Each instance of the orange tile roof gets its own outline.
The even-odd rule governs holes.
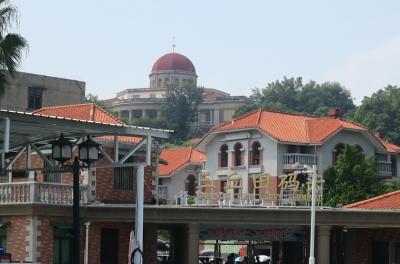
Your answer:
[[[400,190],[399,190],[392,192],[388,193],[375,197],[369,199],[354,203],[344,206],[346,208],[370,209],[400,209]]]
[[[396,145],[389,142],[383,138],[380,137],[376,135],[374,135],[377,140],[381,142],[384,145],[388,152],[395,153],[396,153],[400,152],[400,147]]]
[[[205,154],[190,147],[179,147],[177,148],[172,148],[163,150],[160,154],[160,159],[166,160],[168,163],[167,165],[161,164],[159,166],[159,176],[168,176],[175,172],[180,168],[187,164],[191,163],[200,165],[205,159]]]
[[[321,144],[332,135],[343,129],[348,129],[362,131],[369,131],[366,127],[339,118],[323,117],[310,116],[291,113],[266,111],[259,109],[259,110],[249,113],[248,114],[216,127],[211,130],[216,132],[225,131],[245,129],[252,128],[259,129],[268,135],[279,141],[288,142],[308,144]],[[382,139],[378,141],[390,152],[400,152],[400,147],[387,142]]]
[[[82,120],[98,122],[102,123],[115,124],[125,124],[121,120],[106,111],[93,103],[86,103],[80,104],[58,106],[41,108],[33,112],[33,114],[53,116],[63,117]]]
[[[138,143],[143,139],[139,137],[122,136],[118,136],[118,140],[119,142],[134,143]],[[114,136],[99,136],[101,137],[97,137],[96,139],[108,141],[114,141]]]
[[[33,112],[33,114],[63,117],[96,122],[112,124],[121,125],[125,124],[121,120],[109,113],[100,107],[93,103],[85,103],[83,104],[79,104],[59,106],[41,108]],[[139,137],[119,136],[119,142],[137,143],[143,139]],[[114,140],[114,136],[102,136],[97,139],[104,140]]]

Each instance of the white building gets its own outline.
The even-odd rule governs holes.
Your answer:
[[[378,135],[374,134],[364,127],[339,118],[337,109],[331,109],[327,117],[306,116],[288,113],[263,111],[261,110],[255,111],[214,128],[198,143],[196,149],[207,154],[205,168],[214,180],[217,192],[224,192],[228,174],[234,172],[242,177],[243,193],[253,193],[254,187],[252,181],[253,176],[262,173],[272,174],[269,180],[269,193],[278,193],[279,175],[307,166],[318,165],[318,173],[321,173],[335,162],[337,155],[342,151],[346,144],[357,145],[366,157],[376,155],[379,169],[378,176],[382,178],[396,178],[400,177],[398,169],[400,162],[399,156],[400,148],[386,141]]]
[[[120,119],[130,122],[138,118],[147,117],[154,118],[160,115],[160,110],[164,101],[166,88],[169,84],[182,85],[197,85],[197,74],[193,63],[184,55],[175,52],[173,53],[168,53],[160,57],[153,65],[149,77],[149,88],[139,88],[127,89],[117,93],[116,97],[111,99],[106,100],[107,107],[112,111],[118,114]],[[247,97],[243,96],[230,96],[229,94],[219,90],[210,88],[204,88],[204,93],[203,102],[198,106],[199,110],[197,118],[193,125],[200,128],[208,129],[223,122],[231,120],[237,108],[249,101]]]

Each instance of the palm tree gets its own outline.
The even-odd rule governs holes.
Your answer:
[[[8,79],[10,75],[13,76],[19,66],[21,59],[23,50],[27,48],[28,44],[24,38],[18,34],[13,33],[9,33],[10,28],[14,25],[18,25],[18,11],[16,7],[10,4],[9,0],[0,0],[0,96],[4,94],[6,88],[8,83]]]

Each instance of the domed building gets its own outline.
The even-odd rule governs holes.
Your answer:
[[[167,85],[175,85],[179,86],[192,85],[197,86],[197,80],[198,76],[193,62],[185,56],[176,52],[172,52],[161,56],[156,60],[151,69],[149,76],[150,83],[148,88],[139,88],[127,89],[117,93],[116,97],[111,99],[106,100],[107,107],[112,111],[118,114],[119,118],[127,122],[131,122],[136,119],[145,117],[154,118],[160,116],[160,109],[164,102]],[[231,120],[237,108],[249,101],[246,96],[232,96],[227,93],[217,89],[211,88],[204,88],[204,94],[203,101],[198,107],[198,114],[196,120],[192,125],[206,131],[210,128],[222,122]]]
[[[161,89],[166,87],[171,84],[177,85],[181,85],[192,84],[197,85],[197,76],[195,68],[192,62],[185,56],[181,54],[173,52],[175,53],[168,53],[160,57],[153,65],[150,75],[150,89]]]

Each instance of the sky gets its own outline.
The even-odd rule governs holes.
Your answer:
[[[92,93],[102,99],[111,98],[118,92],[128,88],[142,88],[150,86],[148,76],[152,66],[158,57],[172,51],[172,43],[175,36],[176,51],[186,56],[194,63],[198,76],[198,84],[205,87],[219,89],[234,95],[249,95],[254,87],[263,88],[270,82],[286,77],[303,77],[305,81],[314,80],[319,82],[338,81],[348,89],[358,105],[364,96],[368,96],[389,84],[400,85],[400,0],[334,0],[282,0],[278,1],[266,0],[118,0],[114,1],[92,0],[12,0],[19,9],[20,21],[17,31],[29,41],[29,52],[24,56],[20,71],[79,80],[86,82],[86,93]]]

